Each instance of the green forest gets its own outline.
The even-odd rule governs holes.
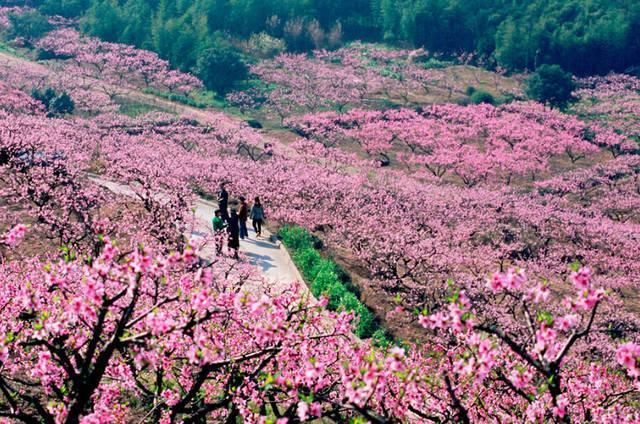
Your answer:
[[[121,42],[156,51],[179,69],[192,71],[197,69],[198,61],[211,61],[211,50],[233,56],[234,46],[227,40],[248,40],[259,35],[289,51],[302,52],[317,48],[333,48],[351,40],[375,41],[408,47],[423,47],[429,51],[451,56],[471,51],[489,67],[499,66],[510,71],[532,70],[543,64],[558,64],[575,74],[582,75],[632,70],[640,65],[640,3],[636,0],[261,0],[35,0],[30,2],[45,14],[81,17],[83,31],[108,41]]]

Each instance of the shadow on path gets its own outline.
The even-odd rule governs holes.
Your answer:
[[[272,258],[266,255],[261,255],[254,253],[250,252],[246,252],[245,255],[249,260],[250,263],[260,268],[264,273],[275,266],[271,264]]]
[[[245,238],[244,240],[240,240],[241,243],[248,243],[253,244],[259,247],[270,249],[279,250],[279,246],[276,244],[263,240],[258,240],[254,238],[250,239]]]
[[[198,237],[203,237],[203,238],[207,236],[209,234],[206,232],[199,231],[197,230],[193,230],[191,233],[191,235]]]

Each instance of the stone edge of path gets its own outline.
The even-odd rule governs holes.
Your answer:
[[[278,246],[280,250],[282,250],[285,257],[292,269],[295,270],[296,277],[300,283],[307,285],[310,294],[311,293],[311,289],[308,285],[306,281],[302,276],[299,270],[293,260],[288,249],[278,239]],[[272,235],[271,237],[276,237]]]

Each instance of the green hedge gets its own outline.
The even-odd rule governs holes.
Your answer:
[[[388,345],[390,340],[384,329],[380,326],[371,310],[359,300],[357,290],[351,283],[347,273],[340,268],[334,261],[322,257],[316,247],[321,244],[317,238],[301,227],[295,226],[283,226],[279,232],[279,237],[291,253],[294,262],[307,282],[313,295],[317,297],[324,295],[328,297],[328,309],[334,311],[353,311],[355,315],[355,334],[362,338],[373,338],[377,345]]]
[[[494,105],[498,103],[492,94],[484,90],[476,89],[470,96],[470,101],[474,104],[484,104],[482,103]]]

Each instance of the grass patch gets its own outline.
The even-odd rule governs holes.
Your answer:
[[[375,344],[386,346],[391,344],[392,340],[381,326],[372,311],[363,303],[359,299],[359,291],[352,283],[347,273],[338,266],[333,260],[322,257],[318,250],[322,245],[321,241],[306,230],[297,226],[284,226],[279,231],[278,235],[291,253],[294,262],[309,286],[313,295],[317,297],[324,295],[328,298],[328,309],[334,311],[347,311],[354,312],[355,318],[355,326],[354,331],[356,335],[362,338],[372,338]]]
[[[26,53],[28,51],[22,48],[16,48],[10,45],[10,40],[5,39],[0,37],[0,52],[9,54],[18,58],[32,60],[28,57]]]
[[[115,101],[119,107],[119,112],[123,114],[133,118],[152,112],[157,111],[169,113],[175,113],[175,112],[161,106],[151,104],[137,101],[130,99],[116,97]]]
[[[151,88],[146,88],[142,90],[145,93],[154,95],[175,102],[202,109],[209,108],[223,108],[225,104],[224,100],[217,99],[213,92],[204,90],[194,93],[189,96],[176,93],[172,93]]]
[[[17,53],[15,49],[7,44],[5,40],[1,40],[0,38],[0,52],[3,52],[8,53],[14,55]]]

